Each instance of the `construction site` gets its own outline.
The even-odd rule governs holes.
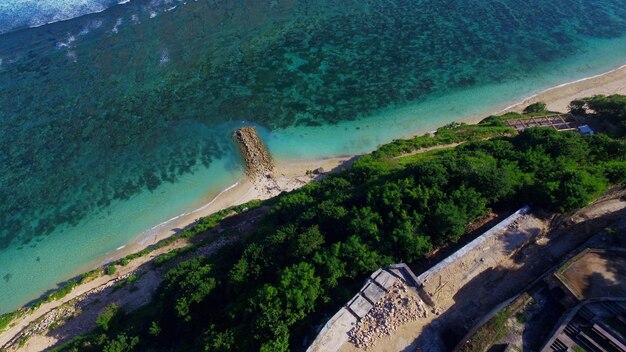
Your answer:
[[[588,284],[598,281],[618,283],[610,294],[624,297],[625,273],[623,257],[616,261],[596,258],[594,252],[573,262],[571,258],[590,246],[589,241],[595,241],[594,248],[618,248],[625,237],[606,235],[606,227],[622,234],[626,234],[626,203],[624,190],[617,190],[590,206],[567,216],[539,213],[526,206],[502,219],[495,225],[427,270],[416,275],[405,263],[379,269],[368,278],[361,290],[322,327],[307,351],[515,351],[538,350],[545,345],[549,347],[550,337],[561,334],[555,328],[568,308],[587,298],[576,295],[607,289]],[[535,311],[537,318],[543,313],[551,316],[542,324],[523,324],[523,328],[512,326],[523,320],[517,313],[524,310]],[[539,291],[550,296],[539,303],[532,303],[532,291],[540,282],[543,286]],[[558,277],[564,278],[572,288],[571,295],[559,294],[554,298],[549,294],[565,286]],[[590,320],[590,326],[609,331],[608,325]],[[567,301],[567,305],[550,306],[555,299]],[[606,333],[618,342],[621,335]],[[613,351],[613,349],[583,349],[594,351]],[[544,349],[548,351],[568,351],[568,349]],[[620,312],[612,322],[623,316]],[[501,324],[494,328],[494,320]],[[565,269],[561,269],[565,263],[570,265]],[[603,279],[596,278],[599,272]],[[613,309],[622,309],[620,304]]]

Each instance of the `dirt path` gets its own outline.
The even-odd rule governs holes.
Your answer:
[[[69,303],[77,304],[89,298],[95,298],[95,296],[100,294],[107,288],[111,287],[117,282],[136,272],[141,267],[150,262],[157,256],[175,249],[184,247],[189,243],[185,240],[180,240],[162,248],[158,249],[147,255],[136,259],[130,262],[125,266],[119,266],[115,274],[111,275],[104,275],[76,287],[67,295],[61,299],[43,304],[35,310],[19,318],[12,322],[11,327],[0,334],[0,345],[3,349],[12,350],[11,346],[14,341],[22,335],[27,333],[27,328],[56,310]],[[42,350],[42,349],[31,346],[25,350],[33,351]],[[144,283],[149,284],[151,280],[142,280],[142,284]],[[104,297],[103,302],[110,301]]]
[[[467,142],[460,142],[456,143],[441,145],[432,146],[432,147],[423,148],[407,153],[402,154],[393,158],[394,159],[398,159],[411,156],[413,155],[425,153],[433,150],[444,149],[452,148],[460,145],[465,143]]]
[[[626,200],[622,199],[623,191],[611,198],[602,200],[576,213],[564,226],[553,229],[545,236],[541,237],[518,250],[506,260],[476,276],[455,292],[451,293],[450,305],[438,318],[419,328],[423,329],[421,334],[415,334],[409,330],[405,331],[404,338],[414,346],[426,351],[441,348],[445,350],[453,347],[466,332],[487,314],[501,303],[521,292],[536,279],[540,277],[550,268],[558,263],[572,251],[610,224],[624,217],[626,209]],[[585,221],[576,221],[576,219],[585,219]]]
[[[163,280],[166,272],[178,262],[198,256],[209,256],[223,247],[252,232],[267,211],[267,207],[260,207],[225,219],[215,228],[191,239],[181,239],[131,261],[126,266],[118,266],[115,274],[101,276],[89,282],[80,285],[62,299],[44,304],[37,309],[14,321],[12,327],[0,334],[0,351],[43,351],[68,340],[78,335],[86,333],[96,327],[95,321],[97,317],[108,304],[115,303],[125,311],[130,312],[149,302],[152,296]],[[182,254],[166,265],[154,265],[153,260],[160,255],[198,242],[204,240],[210,240],[207,244],[203,245],[188,253]],[[121,287],[115,287],[117,283],[129,277],[129,275],[135,275],[137,280]],[[229,235],[219,236],[222,232]]]

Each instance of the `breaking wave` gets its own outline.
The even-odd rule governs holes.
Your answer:
[[[18,29],[29,27],[35,27],[55,22],[66,20],[88,14],[101,12],[112,6],[128,3],[131,0],[2,0],[0,3],[0,35]]]

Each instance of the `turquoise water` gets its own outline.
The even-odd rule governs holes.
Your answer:
[[[160,5],[138,0],[63,22],[0,34],[0,278],[0,314],[22,305],[60,282],[113,256],[117,249],[163,221],[201,206],[242,175],[229,132],[244,124],[257,124],[272,153],[282,161],[364,153],[391,139],[433,129],[451,121],[494,112],[545,88],[599,73],[626,63],[626,10],[618,0],[582,1],[426,1],[310,2],[303,1],[175,2]]]

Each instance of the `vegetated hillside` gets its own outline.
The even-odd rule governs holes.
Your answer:
[[[517,207],[524,203],[564,211],[584,206],[607,189],[610,184],[626,183],[626,142],[603,135],[582,136],[574,132],[558,133],[550,129],[530,129],[518,135],[469,142],[457,147],[409,156],[402,164],[390,157],[400,154],[393,146],[382,146],[381,151],[362,157],[351,169],[277,198],[255,234],[212,257],[201,257],[184,262],[171,269],[152,303],[136,312],[127,315],[112,308],[99,318],[100,328],[67,344],[61,350],[148,351],[200,350],[213,351],[285,351],[305,348],[304,337],[308,336],[351,296],[367,275],[382,265],[394,262],[415,262],[434,248],[458,240],[464,233],[468,223],[486,213],[488,208],[500,206]],[[469,127],[465,125],[448,126],[439,132],[461,135],[468,129],[493,129],[501,125],[496,117],[481,125]],[[407,148],[404,142],[393,142],[404,152]]]

